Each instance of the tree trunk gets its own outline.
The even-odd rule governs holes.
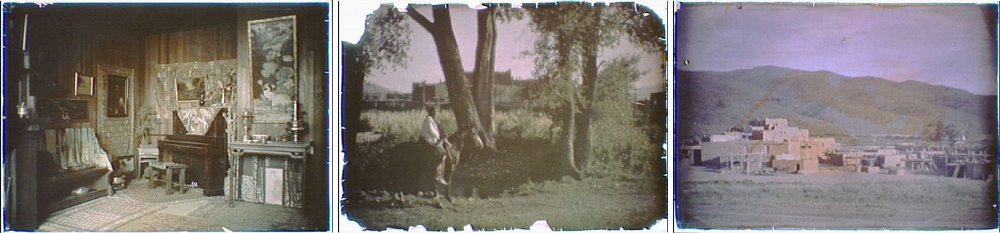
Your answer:
[[[363,90],[365,77],[364,72],[365,66],[358,57],[361,52],[362,46],[349,43],[350,42],[342,42],[343,56],[342,58],[344,63],[342,68],[344,85],[343,87],[344,97],[342,101],[344,107],[343,126],[343,144],[346,151],[353,151],[356,147],[356,136],[361,125],[361,106],[363,102]]]
[[[475,105],[484,129],[481,133],[482,138],[487,147],[491,148],[495,148],[495,144],[493,136],[495,129],[495,123],[493,120],[495,105],[493,92],[495,64],[496,30],[495,8],[491,7],[478,11],[478,38],[476,54],[476,61],[474,69],[474,88],[473,92]]]
[[[585,50],[583,57],[584,64],[583,82],[584,90],[583,97],[585,103],[580,112],[580,118],[577,125],[578,141],[577,147],[576,166],[582,169],[587,165],[587,160],[591,158],[593,147],[593,141],[592,128],[595,116],[595,107],[597,87],[596,62],[596,50]],[[591,45],[583,45],[588,48]]]
[[[580,178],[580,174],[579,170],[575,164],[575,154],[574,152],[575,148],[574,144],[576,135],[575,128],[576,123],[575,119],[576,113],[576,98],[569,98],[569,102],[566,107],[566,113],[563,125],[563,139],[562,143],[565,149],[564,161],[563,165],[566,172],[563,174],[568,174],[579,180]]]
[[[584,96],[584,107],[581,109],[579,123],[577,124],[578,142],[577,146],[576,167],[582,169],[586,167],[587,161],[592,157],[593,145],[593,132],[592,127],[596,112],[594,108],[597,101],[598,70],[597,63],[598,47],[600,32],[596,32],[584,34],[582,53],[583,72],[582,73]],[[595,13],[591,23],[595,28],[599,28],[600,17],[603,4],[595,4]]]
[[[482,132],[483,128],[480,122],[473,100],[469,82],[465,77],[462,59],[452,27],[449,9],[444,5],[433,6],[432,11],[434,22],[431,23],[413,8],[407,12],[431,34],[436,46],[440,63],[444,72],[447,89],[449,94],[450,106],[454,113],[458,128],[475,127],[478,131]]]

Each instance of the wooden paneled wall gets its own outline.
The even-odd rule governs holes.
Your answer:
[[[236,47],[237,39],[236,25],[232,24],[225,24],[210,27],[178,32],[146,36],[146,48],[148,52],[146,54],[147,65],[215,61],[213,60],[235,59],[237,55]]]
[[[98,110],[97,93],[100,89],[96,80],[98,64],[106,64],[120,67],[136,69],[137,81],[144,75],[141,68],[144,51],[141,32],[126,29],[106,28],[95,30],[91,26],[65,22],[61,17],[42,14],[37,14],[30,20],[28,42],[31,55],[32,84],[36,90],[32,94],[39,98],[60,98],[83,99],[90,100],[90,121],[86,123],[74,123],[64,127],[84,127],[97,128]],[[87,96],[74,94],[76,72],[82,75],[95,77],[94,95]],[[142,95],[140,90],[136,97]]]
[[[162,34],[151,35],[145,36],[145,65],[141,68],[148,74],[152,74],[153,65],[196,62],[206,62],[218,60],[236,59],[237,55],[237,28],[235,24],[223,24],[203,28]],[[171,134],[172,122],[170,118],[161,117],[159,127],[151,134]],[[146,93],[152,93],[157,84],[151,83],[153,79],[149,78],[146,83],[139,84],[144,88]],[[143,103],[139,107],[154,103],[156,96],[144,96]],[[155,141],[160,137],[153,137]]]

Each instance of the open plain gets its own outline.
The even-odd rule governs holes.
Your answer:
[[[985,229],[997,227],[997,190],[995,180],[987,182],[981,180],[961,179],[929,175],[894,175],[847,172],[835,167],[822,166],[819,173],[808,175],[786,174],[782,175],[764,176],[719,173],[702,167],[685,165],[682,161],[677,170],[677,219],[679,228],[793,229]]]

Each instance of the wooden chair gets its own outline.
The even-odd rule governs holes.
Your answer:
[[[138,158],[135,159],[136,179],[141,179],[150,174],[144,174],[144,167],[148,167],[149,163],[155,161],[160,161],[159,150],[155,145],[140,145],[139,150]]]

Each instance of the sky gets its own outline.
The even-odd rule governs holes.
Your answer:
[[[974,5],[924,5],[920,6],[828,5],[742,5],[734,3],[701,5],[683,4],[677,13],[676,50],[678,69],[697,71],[729,71],[771,65],[813,71],[826,70],[852,77],[871,76],[897,81],[913,80],[963,89],[975,94],[985,95],[997,93],[996,39],[990,36],[990,27],[997,27],[996,23],[985,21],[982,9]]]
[[[436,47],[430,34],[412,19],[406,18],[411,30],[410,39],[409,59],[404,68],[376,70],[365,81],[401,92],[410,92],[412,88],[412,83],[423,81],[430,83],[442,82],[445,78],[437,56]],[[497,39],[495,65],[497,71],[503,72],[510,70],[514,79],[531,79],[534,66],[532,56],[524,57],[522,53],[532,48],[536,35],[529,26],[528,19],[518,21],[497,23]],[[464,5],[459,5],[451,8],[452,23],[464,66],[466,71],[472,71],[475,60],[475,50],[477,38],[477,20],[476,11]],[[632,54],[641,55],[640,62],[637,67],[642,71],[647,71],[633,86],[638,88],[655,85],[664,85],[665,75],[659,68],[664,62],[662,56],[655,53],[644,53],[640,54],[634,46],[623,39],[620,45],[613,48],[600,51],[598,62],[620,56]],[[422,14],[432,20],[430,7],[417,8]]]

